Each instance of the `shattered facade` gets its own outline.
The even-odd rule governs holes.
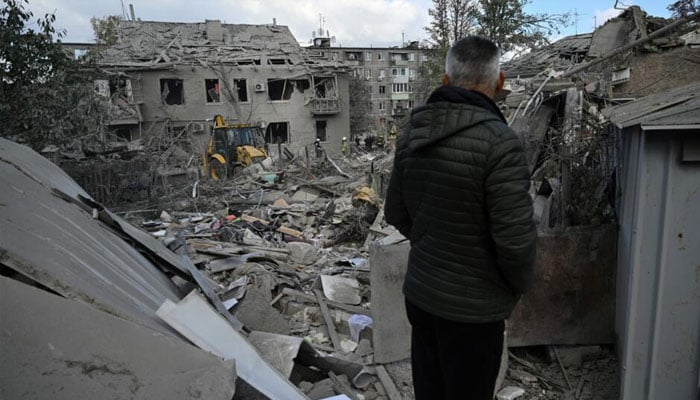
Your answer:
[[[215,115],[222,115],[231,123],[252,123],[265,127],[266,139],[274,153],[278,143],[297,153],[305,146],[313,143],[318,136],[322,136],[330,149],[339,149],[342,136],[349,135],[349,120],[347,78],[345,66],[308,58],[286,26],[223,24],[217,20],[208,20],[203,23],[185,23],[122,21],[118,27],[118,43],[99,52],[98,65],[109,75],[109,79],[96,83],[96,91],[110,98],[114,109],[110,125],[115,133],[127,140],[150,137],[165,128],[171,133],[184,128],[201,150],[208,137],[211,122]]]

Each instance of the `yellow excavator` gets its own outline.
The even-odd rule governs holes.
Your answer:
[[[205,152],[203,156],[203,166],[205,174],[215,180],[225,179],[229,176],[234,176],[242,169],[254,163],[260,163],[269,157],[265,147],[265,142],[262,130],[259,126],[250,124],[236,124],[228,125],[221,115],[216,115],[211,130],[211,135]]]

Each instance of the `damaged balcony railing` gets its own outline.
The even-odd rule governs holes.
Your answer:
[[[340,112],[340,106],[338,98],[314,98],[313,103],[313,113],[317,115],[323,115],[336,114]]]

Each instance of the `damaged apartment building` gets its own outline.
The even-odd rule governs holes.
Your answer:
[[[111,99],[110,131],[129,141],[161,135],[185,134],[196,151],[202,151],[209,136],[210,126],[216,115],[222,115],[228,124],[249,123],[264,127],[266,141],[274,153],[279,143],[296,153],[319,138],[331,149],[339,148],[342,137],[349,134],[348,83],[344,65],[309,59],[287,27],[275,24],[263,25],[223,24],[217,19],[199,23],[183,23],[136,21],[121,21],[117,28],[117,43],[98,52],[97,63],[109,78],[96,83],[96,92]]]
[[[408,116],[416,104],[416,97],[414,93],[414,83],[421,65],[429,60],[431,54],[429,49],[421,49],[416,41],[410,42],[402,47],[331,47],[332,39],[327,31],[319,28],[314,34],[312,45],[308,49],[310,56],[320,59],[325,59],[343,63],[351,69],[350,73],[354,76],[363,79],[369,87],[371,95],[370,101],[369,124],[366,128],[367,132],[383,135],[390,129],[392,124],[397,124],[402,119]]]

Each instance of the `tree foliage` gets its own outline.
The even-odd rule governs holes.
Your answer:
[[[95,102],[90,75],[84,66],[71,59],[63,50],[59,41],[64,33],[56,31],[53,25],[56,16],[48,14],[36,21],[37,30],[31,28],[33,15],[27,8],[28,0],[3,0],[0,17],[0,117],[1,135],[40,150],[47,145],[61,145],[96,131],[96,124],[100,122],[100,106]],[[53,36],[58,38],[59,42],[54,42]]]
[[[90,20],[95,37],[96,44],[101,47],[107,47],[112,46],[117,43],[118,40],[117,29],[122,20],[122,17],[118,15],[113,15],[100,18],[91,18]]]
[[[433,0],[434,7],[429,10],[429,14],[432,18],[430,25],[424,29],[430,34],[430,40],[435,47],[440,48],[447,48],[450,44],[472,32],[477,19],[478,11],[478,3],[472,0]]]
[[[522,9],[532,1],[528,0],[479,0],[481,12],[477,19],[478,28],[477,33],[488,38],[499,45],[505,52],[517,47],[533,48],[548,43],[547,37],[555,33],[559,33],[559,28],[567,25],[570,16],[568,13],[559,15],[542,13],[538,14],[528,14]]]
[[[668,5],[667,8],[671,13],[673,18],[678,19],[683,18],[696,12],[700,11],[700,0],[679,0]]]
[[[362,76],[350,75],[348,87],[349,85],[350,133],[352,137],[363,134],[369,130],[373,129],[371,116],[371,86],[367,84]]]
[[[431,44],[436,48],[445,49],[457,40],[469,34],[478,34],[489,38],[501,46],[503,50],[507,51],[517,47],[534,47],[547,43],[547,37],[558,31],[559,27],[566,26],[570,17],[569,13],[559,15],[542,13],[538,14],[525,13],[524,8],[532,0],[433,0],[433,7],[428,11],[432,19],[429,26],[424,29],[429,33]]]

